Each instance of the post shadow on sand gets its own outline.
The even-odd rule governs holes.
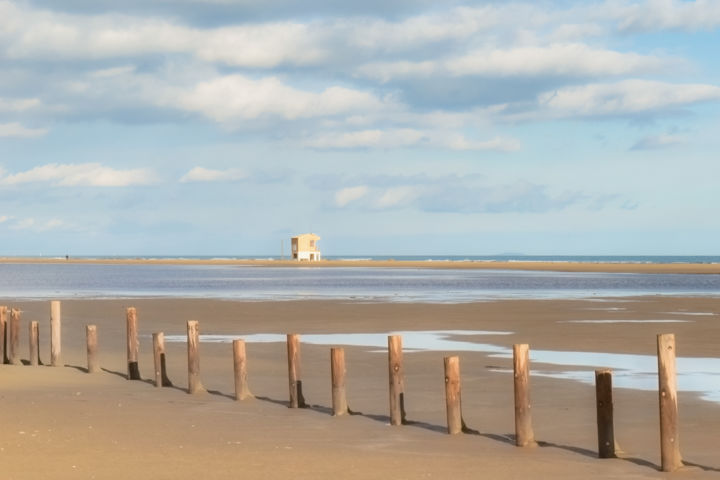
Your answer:
[[[462,433],[479,436],[510,445],[515,445],[515,433],[502,434],[484,432],[468,427],[462,418]],[[555,448],[564,450],[591,458],[599,458],[596,451],[581,447],[566,445],[545,441],[536,441],[539,448]],[[402,424],[437,432],[446,432],[448,427],[421,421],[407,420],[405,412],[403,398],[401,397]],[[324,414],[332,415],[333,411],[331,407],[315,404],[307,404],[302,394],[301,385],[298,385],[299,407],[315,411]],[[618,452],[616,459],[628,462],[655,470],[661,470],[660,466],[650,461],[635,457],[626,456]],[[386,424],[390,422],[389,415],[365,413],[351,410],[348,406],[348,414],[352,416],[360,416]],[[720,472],[720,468],[700,464],[684,460],[682,464],[686,467],[690,467],[712,472]],[[256,399],[288,407],[290,402],[286,400],[280,400],[265,396],[255,396]],[[207,393],[234,400],[236,396],[216,390],[207,390]],[[102,367],[102,371],[127,379],[128,373],[115,371]],[[82,372],[87,372],[87,367],[65,364],[66,367],[70,367]],[[167,379],[169,385],[162,385],[185,392],[186,389],[175,386]],[[139,378],[142,382],[154,385],[152,380]],[[22,360],[23,365],[29,365],[30,361]]]

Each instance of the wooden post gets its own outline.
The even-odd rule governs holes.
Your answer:
[[[156,387],[169,387],[173,385],[167,375],[165,346],[164,337],[164,332],[153,333],[153,352],[155,372],[154,380]]]
[[[302,390],[301,369],[300,343],[298,334],[287,334],[288,377],[289,381],[289,408],[307,408]]]
[[[96,373],[100,371],[97,355],[97,349],[98,345],[97,336],[97,329],[95,325],[86,325],[87,372],[90,373]]]
[[[162,359],[161,355],[163,354],[164,346],[164,332],[157,332],[152,334],[153,342],[154,374],[154,382],[156,387],[162,387]]]
[[[460,377],[459,360],[458,356],[444,357],[445,388],[448,434],[457,434],[462,432],[461,386]]]
[[[531,407],[529,389],[529,344],[514,344],[513,350],[514,386],[515,420],[516,445],[521,447],[535,445],[531,416]]]
[[[52,366],[60,366],[61,362],[61,302],[56,300],[51,302],[50,325],[51,334],[50,335],[51,341],[50,364]]]
[[[139,344],[138,335],[137,312],[135,307],[130,307],[126,309],[127,333],[127,351],[128,373],[128,380],[141,380],[138,362]]]
[[[332,396],[333,416],[347,415],[348,410],[346,391],[346,380],[345,382],[346,373],[344,348],[331,348],[331,378]]]
[[[29,361],[31,366],[35,366],[39,365],[39,336],[38,321],[33,321],[29,323]]]
[[[235,395],[235,399],[238,401],[253,397],[253,396],[249,389],[247,377],[247,360],[245,344],[244,340],[240,339],[235,339],[232,343],[233,350]]]
[[[674,334],[659,334],[657,338],[658,366],[659,380],[659,404],[661,448],[661,471],[672,472],[683,466],[679,444],[678,412],[677,395],[675,340]]]
[[[608,369],[597,369],[595,373],[597,420],[598,448],[598,454],[599,458],[615,458],[614,422],[612,382],[612,370]]]
[[[199,338],[199,330],[198,321],[187,321],[187,337],[188,359],[188,393],[192,394],[204,391],[200,378]]]
[[[0,364],[5,364],[9,363],[7,353],[7,313],[8,311],[7,306],[0,306]]]
[[[404,401],[404,376],[402,348],[402,336],[398,335],[388,336],[388,354],[390,407],[390,425],[400,425],[406,423]]]
[[[19,336],[21,312],[17,309],[13,308],[10,313],[9,327],[8,355],[9,364],[17,365],[21,363],[19,356]]]

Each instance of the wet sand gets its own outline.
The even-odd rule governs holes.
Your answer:
[[[467,337],[463,339],[509,347],[514,343],[528,343],[535,349],[655,354],[657,333],[676,333],[679,356],[720,357],[720,298],[645,297],[601,300],[519,300],[461,304],[383,304],[330,301],[251,302],[173,299],[112,300],[63,300],[63,361],[67,367],[0,366],[0,477],[9,479],[66,478],[301,478],[415,479],[420,478],[668,478],[659,469],[658,394],[624,389],[615,389],[615,431],[622,458],[597,460],[594,387],[571,381],[532,376],[533,421],[538,448],[517,448],[512,444],[513,414],[511,360],[476,352],[460,352],[463,410],[466,423],[479,433],[450,436],[445,433],[443,357],[457,352],[432,351],[405,353],[406,408],[410,426],[388,426],[387,355],[372,348],[346,346],[348,402],[361,415],[331,417],[329,346],[302,345],[303,392],[311,409],[287,409],[288,389],[286,351],[284,343],[247,343],[250,387],[257,399],[234,402],[231,344],[201,343],[201,378],[208,393],[187,395],[187,357],[185,343],[167,343],[168,373],[176,387],[157,389],[149,382],[153,375],[151,334],[185,335],[186,320],[199,320],[201,333],[244,336],[254,333],[385,333],[408,330],[473,330],[510,331],[511,335]],[[720,478],[720,466],[716,446],[720,433],[720,406],[680,391],[680,443],[685,461],[695,465],[673,475],[683,478]],[[20,355],[27,360],[27,323],[32,320],[40,321],[41,360],[49,361],[49,301],[10,304],[22,310]],[[140,371],[145,381],[126,381],[125,310],[130,305],[138,308],[140,339]],[[85,374],[85,324],[97,324],[102,373]],[[645,320],[649,323],[567,323],[578,320]],[[530,365],[544,370],[563,369],[553,365]],[[658,320],[684,320],[680,323],[651,323]]]
[[[716,274],[720,274],[720,264],[708,263],[628,263],[590,262],[480,261],[453,261],[361,260],[323,260],[315,262],[302,262],[287,260],[255,259],[186,259],[179,258],[163,259],[138,258],[134,259],[115,259],[57,258],[25,257],[0,257],[0,263],[57,263],[94,264],[146,264],[169,265],[227,265],[267,267],[336,267],[391,268],[473,269],[575,272],[637,273]]]

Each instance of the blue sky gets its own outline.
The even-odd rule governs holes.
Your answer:
[[[320,235],[324,255],[404,254],[475,255],[519,252],[530,254],[720,254],[720,171],[720,1],[620,0],[574,2],[420,1],[158,0],[0,0],[0,255],[184,255],[278,255],[283,239],[287,253],[290,235],[311,231]]]

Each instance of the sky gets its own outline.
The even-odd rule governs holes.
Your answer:
[[[720,4],[717,0],[491,1],[366,0],[362,2],[262,0],[0,0],[0,255],[281,255],[288,255],[291,235],[314,231],[324,255],[487,255],[511,253],[562,255],[719,255],[720,249]]]

